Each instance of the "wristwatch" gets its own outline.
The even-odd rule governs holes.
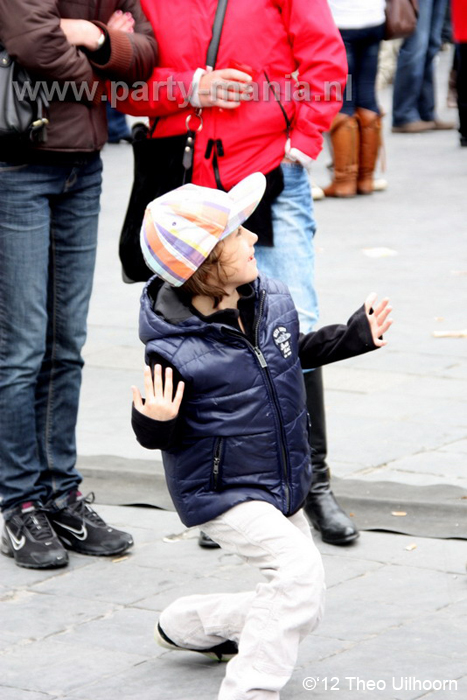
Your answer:
[[[101,33],[97,41],[96,50],[99,50],[104,44],[106,40],[106,36],[105,32],[101,29]]]

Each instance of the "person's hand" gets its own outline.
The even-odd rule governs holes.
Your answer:
[[[101,29],[93,23],[86,20],[74,19],[62,19],[60,21],[60,26],[68,41],[71,45],[80,46],[90,51],[94,51],[99,48],[98,43],[100,37],[102,33]]]
[[[239,107],[242,101],[249,100],[252,92],[251,82],[253,78],[249,75],[236,69],[221,69],[208,72],[201,77],[198,88],[198,98],[202,107],[216,107],[224,109],[235,109]]]
[[[372,293],[367,298],[365,302],[365,310],[370,327],[374,344],[378,347],[386,346],[387,341],[380,338],[389,330],[389,329],[393,322],[393,320],[388,317],[393,308],[389,304],[389,298],[384,298],[376,307],[377,293]]]
[[[131,13],[127,12],[123,13],[123,10],[116,10],[112,15],[106,24],[110,29],[122,31],[126,33],[134,33],[134,29],[135,21]]]
[[[153,380],[150,367],[146,366],[144,372],[144,381],[146,400],[144,405],[139,389],[132,385],[133,401],[136,409],[141,413],[154,420],[163,421],[167,421],[171,420],[177,416],[183,396],[185,385],[183,381],[179,381],[176,391],[175,396],[173,396],[173,372],[171,368],[167,368],[165,374],[165,382],[163,386],[162,373],[162,368],[160,364],[155,364]]]

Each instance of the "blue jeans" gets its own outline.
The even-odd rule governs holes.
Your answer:
[[[356,108],[363,108],[379,114],[379,107],[376,99],[375,88],[378,64],[378,56],[380,43],[384,37],[384,24],[360,29],[341,29],[340,32],[346,49],[349,77],[345,93],[345,97],[341,112],[351,116],[355,114]]]
[[[314,237],[316,229],[311,192],[307,172],[300,164],[285,164],[281,165],[284,176],[284,189],[272,205],[272,214],[274,247],[255,246],[255,254],[259,270],[269,277],[279,279],[287,285],[298,311],[301,332],[307,333],[312,330],[318,318],[318,302],[314,284]]]
[[[75,434],[83,361],[80,353],[86,337],[86,322],[95,263],[102,166],[100,157],[96,156],[84,166],[13,165],[0,162],[0,247],[1,261],[0,288],[0,494],[2,511],[7,512],[20,503],[31,500],[42,501],[63,496],[80,483],[81,478],[75,467],[76,459]]]
[[[435,120],[435,96],[433,66],[433,61],[441,46],[441,34],[446,10],[447,0],[420,0],[419,7],[419,16],[415,32],[403,42],[399,53],[393,93],[393,126],[401,126],[408,123],[421,120],[430,121]]]

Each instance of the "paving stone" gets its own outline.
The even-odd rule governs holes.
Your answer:
[[[375,419],[383,420],[389,416],[396,423],[408,421],[424,424],[428,421],[439,420],[440,415],[450,415],[450,424],[465,429],[467,422],[467,403],[450,398],[432,397],[427,397],[421,402],[417,396],[407,396],[402,386],[399,391],[385,390],[383,398],[381,392],[367,393],[354,392],[343,390],[338,391],[334,390],[326,391],[326,409],[331,412],[336,411],[365,419],[370,415]]]
[[[458,691],[444,693],[443,700],[456,700],[465,696],[467,689],[465,681],[465,661],[421,652],[406,645],[402,633],[397,642],[397,646],[389,648],[378,639],[366,641],[325,660],[312,662],[309,666],[295,672],[285,691],[290,698],[305,698],[303,684],[304,678],[313,678],[317,680],[317,689],[308,695],[314,699],[324,700],[335,695],[346,700],[358,700],[365,698],[388,700],[415,700],[425,696],[426,691],[420,691],[415,685],[413,679],[431,684],[438,680],[447,681],[458,679]],[[371,681],[379,683],[378,690],[372,689],[370,685]]]
[[[259,574],[245,565],[245,568],[241,570],[242,575],[224,579],[207,576],[201,576],[199,571],[197,577],[189,578],[188,574],[184,575],[181,581],[179,576],[171,585],[166,586],[165,589],[148,598],[139,601],[132,606],[156,612],[160,612],[172,602],[182,596],[196,594],[223,593],[234,593],[246,590],[253,590],[260,579]],[[153,620],[157,620],[157,615],[154,613]]]
[[[154,575],[147,575],[145,570],[131,563],[131,554],[122,561],[114,564],[110,561],[96,562],[95,567],[75,571],[58,579],[52,579],[38,584],[35,590],[39,592],[64,596],[74,595],[78,598],[92,599],[123,604],[128,604],[149,596],[154,590],[157,585],[158,577]],[[162,574],[159,578],[164,578]]]
[[[461,439],[453,442],[444,446],[440,448],[441,451],[451,453],[451,452],[458,453],[465,455],[467,454],[467,439]]]
[[[47,637],[94,618],[110,614],[114,609],[115,605],[92,600],[85,600],[71,596],[62,596],[42,594],[30,591],[20,591],[3,602],[1,611],[2,629],[17,640],[33,640]]]
[[[375,532],[361,532],[359,538],[352,546],[339,548],[321,542],[317,544],[321,552],[328,560],[333,557],[342,558],[353,558],[385,564],[394,564],[418,568],[434,570],[444,573],[458,574],[465,575],[465,565],[467,561],[467,542],[463,540],[439,540],[392,533],[394,534]]]
[[[323,554],[323,558],[326,580],[326,585],[328,589],[334,586],[358,577],[363,575],[370,571],[376,570],[385,565],[377,562],[372,562],[356,559]]]
[[[362,468],[359,470],[355,469],[353,474],[347,473],[344,478],[356,478],[363,481],[390,481],[420,487],[439,484],[456,486],[460,489],[466,489],[467,481],[467,474],[465,470],[465,456],[454,453],[444,453],[439,450],[429,450],[419,455],[410,455],[391,461],[386,465]],[[453,459],[448,458],[448,454],[453,455]],[[443,473],[443,462],[446,466]],[[340,475],[336,471],[336,476]]]
[[[0,652],[13,646],[17,640],[17,637],[13,634],[2,630],[0,633]],[[2,606],[2,620],[3,618],[3,604]],[[0,696],[1,699],[1,693]]]
[[[88,557],[75,556],[71,555],[68,567],[61,569],[37,570],[20,567],[15,564],[13,559],[5,556],[0,556],[0,572],[1,588],[0,597],[13,588],[29,588],[40,582],[51,579],[59,578],[65,574],[80,568],[92,565],[92,560]]]
[[[357,578],[332,587],[327,593],[326,615],[320,627],[320,635],[349,640],[361,640],[381,633],[403,621],[412,620],[455,602],[467,598],[467,591],[464,578],[444,573],[405,566],[387,565]],[[345,617],[342,616],[342,598],[345,602]]]
[[[210,661],[204,657],[188,652],[169,652],[155,660],[141,664],[125,672],[124,676],[120,674],[95,683],[89,688],[77,690],[71,696],[80,700],[129,700],[190,700],[195,697],[204,700],[215,700],[220,685],[225,672],[225,665]]]
[[[371,431],[362,419],[348,414],[330,410],[328,416],[329,461],[353,461],[361,463],[368,467],[383,465],[410,454],[418,453],[422,450],[429,450],[436,449],[463,436],[465,429],[455,427],[447,423],[431,423],[421,424],[410,421],[402,422],[393,422],[389,419],[381,420],[372,419]]]
[[[85,644],[92,640],[93,646],[111,651],[119,652],[123,650],[127,653],[147,658],[153,658],[167,651],[157,645],[154,639],[154,628],[157,617],[152,612],[133,607],[119,610],[110,610],[106,616],[98,619],[94,619],[74,627],[69,632],[59,637],[62,643],[74,645],[79,644]]]
[[[355,643],[354,641],[344,640],[322,636],[319,629],[304,639],[300,645],[297,665],[297,669],[309,669],[314,660],[322,660],[343,652],[353,647]]]
[[[421,654],[431,654],[452,659],[462,659],[467,660],[467,642],[466,627],[467,615],[456,617],[452,612],[445,614],[446,609],[442,608],[435,613],[423,616],[382,633],[379,637],[379,641],[390,649],[403,645],[404,648],[414,650]],[[451,607],[456,608],[456,603]]]
[[[58,696],[47,693],[38,692],[10,687],[0,684],[0,700],[58,700]],[[64,697],[60,694],[60,700]]]
[[[453,686],[453,688],[451,691],[441,690],[437,691],[429,692],[423,695],[423,700],[446,700],[450,699],[455,700],[460,697],[462,692],[465,694],[467,687],[467,676],[464,675],[457,680],[457,686]],[[453,689],[456,687],[456,690]]]
[[[128,653],[105,650],[93,645],[90,639],[84,644],[67,644],[59,636],[24,646],[1,657],[1,674],[3,685],[57,695],[69,693],[99,679],[115,675],[144,661],[143,656]]]

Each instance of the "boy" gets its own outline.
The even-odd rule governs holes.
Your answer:
[[[259,276],[253,251],[257,236],[241,226],[259,202],[265,190],[265,177],[258,172],[244,179],[228,193],[188,184],[153,201],[148,207],[141,234],[141,244],[147,264],[157,275],[148,282],[141,300],[140,336],[147,349],[145,373],[146,403],[134,386],[133,427],[142,446],[162,449],[167,483],[177,511],[187,527],[198,525],[224,549],[244,557],[267,577],[252,593],[187,596],[177,600],[161,613],[155,637],[165,648],[197,651],[227,660],[232,657],[219,693],[219,700],[270,700],[277,697],[294,670],[300,640],[315,628],[322,615],[325,585],[322,562],[301,509],[310,485],[311,467],[308,441],[309,419],[305,406],[305,391],[302,371],[365,352],[387,344],[381,337],[390,327],[388,299],[372,310],[376,295],[371,295],[345,326],[329,326],[307,335],[299,334],[297,311],[284,284]]]

